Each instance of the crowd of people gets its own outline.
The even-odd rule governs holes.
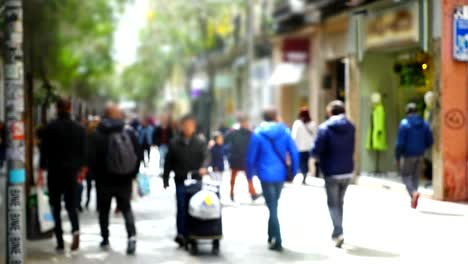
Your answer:
[[[156,123],[152,118],[136,119],[127,122],[121,110],[114,103],[107,106],[102,117],[94,117],[79,124],[72,120],[70,100],[62,99],[57,102],[57,118],[38,131],[41,153],[40,172],[38,183],[44,182],[43,170],[47,170],[47,179],[50,201],[55,221],[55,233],[58,251],[64,251],[63,231],[61,222],[62,198],[71,221],[73,237],[71,250],[78,250],[80,242],[78,210],[81,210],[82,182],[86,180],[87,189],[85,207],[89,207],[93,180],[96,186],[97,206],[102,239],[101,246],[104,250],[110,247],[109,219],[112,198],[117,200],[117,208],[124,218],[128,237],[127,254],[131,255],[136,253],[136,235],[135,218],[131,208],[132,185],[139,172],[141,162],[147,167],[151,157],[150,153],[152,146],[159,149],[161,174],[164,188],[170,187],[171,177],[174,181],[177,208],[176,235],[175,242],[181,247],[185,247],[188,235],[186,225],[187,203],[187,191],[184,183],[189,173],[196,172],[195,176],[200,178],[209,173],[221,182],[229,165],[230,173],[230,200],[235,201],[235,183],[239,173],[243,172],[247,179],[249,192],[253,201],[263,196],[269,212],[268,229],[268,245],[271,250],[279,251],[283,250],[280,223],[278,216],[278,204],[284,184],[293,181],[296,175],[301,174],[305,185],[311,159],[315,165],[315,176],[324,178],[328,206],[333,226],[332,238],[338,248],[344,243],[343,208],[346,191],[355,174],[354,159],[356,130],[352,122],[347,118],[344,104],[340,101],[333,101],[327,107],[328,119],[320,125],[313,121],[307,108],[302,108],[291,130],[282,122],[275,108],[266,108],[263,113],[263,122],[252,130],[247,116],[239,113],[236,125],[231,128],[217,131],[209,141],[197,133],[197,119],[191,115],[186,115],[176,124],[169,115],[162,115]],[[417,189],[423,154],[432,144],[432,134],[427,123],[418,116],[416,105],[410,103],[407,108],[407,117],[402,120],[396,147],[396,160],[412,200],[411,207],[416,208],[419,197]],[[257,191],[252,181],[255,176],[261,181],[262,193]]]

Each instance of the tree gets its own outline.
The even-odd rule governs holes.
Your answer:
[[[213,87],[214,73],[214,67],[209,54],[224,47],[222,42],[226,42],[233,30],[233,19],[244,1],[237,0],[223,0],[215,1],[203,0],[195,1],[175,0],[171,1],[157,0],[152,0],[151,4],[154,11],[150,13],[147,27],[143,30],[141,39],[142,41],[137,62],[126,69],[122,75],[122,91],[130,91],[125,94],[130,98],[137,100],[144,100],[149,108],[153,109],[160,91],[176,66],[187,67],[196,60],[205,60],[211,80],[208,86]]]

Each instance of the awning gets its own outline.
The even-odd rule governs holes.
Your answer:
[[[305,68],[305,64],[280,63],[282,64],[277,65],[274,70],[272,75],[269,80],[269,84],[273,86],[291,85],[298,84],[303,78]]]

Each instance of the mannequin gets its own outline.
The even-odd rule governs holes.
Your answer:
[[[382,97],[380,93],[376,92],[371,95],[372,111],[370,121],[370,127],[368,133],[366,148],[370,151],[375,152],[376,158],[375,173],[379,174],[381,173],[379,165],[380,153],[387,150],[386,127],[386,120],[385,111],[384,107],[382,103]]]
[[[433,115],[434,99],[434,93],[431,91],[430,91],[425,94],[424,99],[426,106],[424,113],[424,119],[430,124],[432,124]]]
[[[425,94],[424,99],[426,107],[424,113],[424,120],[429,123],[430,126],[432,126],[433,118],[433,111],[435,102],[435,97],[433,92],[431,91],[430,91]],[[424,159],[424,174],[428,182],[426,186],[428,188],[431,184],[432,186],[433,174],[433,173],[432,150],[432,148],[426,152]]]

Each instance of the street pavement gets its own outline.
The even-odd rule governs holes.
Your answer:
[[[55,241],[51,240],[27,243],[28,263],[40,264],[51,263],[110,263],[114,264],[153,263],[175,264],[182,263],[352,263],[360,264],[389,263],[468,263],[468,254],[466,238],[468,237],[468,207],[462,204],[446,203],[422,198],[418,210],[409,209],[409,199],[403,191],[386,189],[367,185],[354,185],[350,187],[345,200],[345,244],[342,249],[335,248],[330,240],[332,226],[326,205],[326,199],[322,180],[309,178],[309,185],[303,186],[298,182],[285,187],[280,203],[279,211],[285,251],[280,253],[267,250],[266,239],[268,213],[262,198],[254,203],[249,198],[245,177],[239,176],[236,188],[237,202],[233,203],[227,201],[229,177],[226,173],[222,194],[225,205],[223,211],[224,238],[221,245],[221,252],[219,256],[209,255],[210,247],[202,248],[208,253],[197,256],[191,256],[183,250],[177,248],[173,241],[175,233],[175,191],[173,187],[163,191],[161,179],[155,175],[157,167],[145,170],[145,173],[151,174],[151,195],[134,201],[133,206],[138,228],[138,247],[136,256],[125,256],[126,234],[122,217],[114,214],[111,220],[111,251],[101,251],[99,247],[100,237],[95,208],[81,214],[82,239],[81,250],[75,253],[55,254]],[[66,240],[70,243],[71,237],[67,235]],[[63,224],[69,229],[68,221]]]

